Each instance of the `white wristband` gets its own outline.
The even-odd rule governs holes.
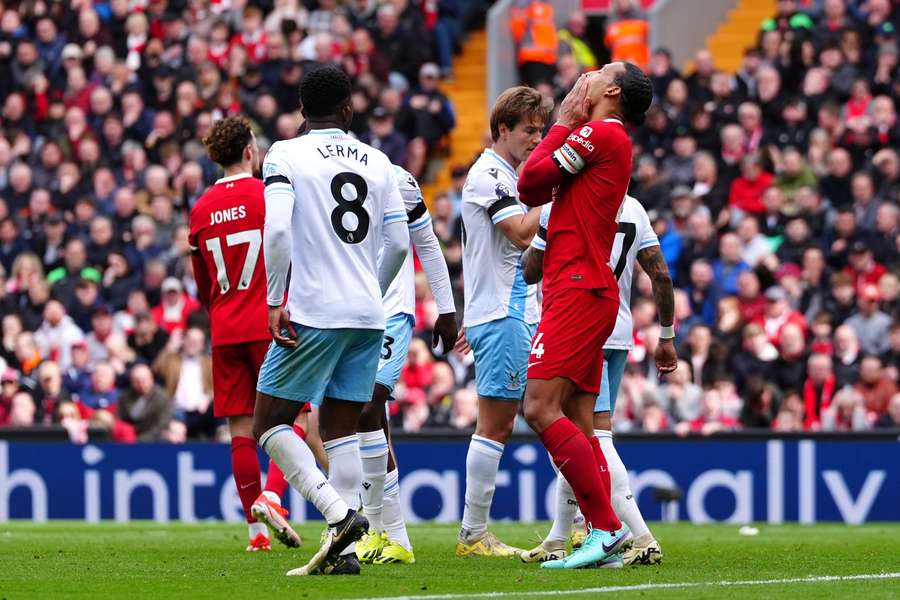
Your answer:
[[[675,333],[674,326],[671,325],[667,326],[661,326],[659,335],[660,339],[669,340],[674,339]]]

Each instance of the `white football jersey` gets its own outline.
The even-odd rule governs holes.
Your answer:
[[[524,214],[526,209],[518,200],[516,172],[509,163],[488,148],[479,158],[469,171],[462,194],[463,244],[463,261],[465,304],[464,324],[469,327],[511,316],[530,324],[538,323],[539,317],[535,286],[526,284],[523,277],[521,259],[522,253],[495,225],[508,217]]]
[[[291,269],[287,306],[292,321],[311,327],[326,329],[344,328],[385,329],[385,318],[381,290],[378,279],[378,258],[383,246],[383,225],[407,219],[392,163],[383,153],[351,137],[339,129],[310,130],[306,135],[272,144],[264,162],[263,177],[268,186],[272,180],[293,186]]]
[[[410,250],[398,275],[392,282],[384,298],[384,308],[386,318],[401,313],[415,316],[415,280],[413,251]],[[432,222],[430,215],[425,205],[422,193],[414,177],[404,169],[395,165],[394,169],[400,191],[408,218],[408,228],[411,233],[430,226]]]
[[[605,349],[629,350],[633,348],[633,324],[630,306],[634,269],[638,251],[653,246],[658,246],[659,242],[644,208],[635,198],[626,195],[620,208],[618,232],[615,237],[609,263],[618,281],[620,292],[620,304],[615,328],[604,346]],[[539,231],[530,245],[541,251],[546,250],[546,228],[549,222],[552,203],[542,207]]]

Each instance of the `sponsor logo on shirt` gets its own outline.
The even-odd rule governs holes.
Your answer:
[[[584,126],[579,132],[581,136],[588,137],[592,134],[593,129],[589,126]]]
[[[589,152],[594,152],[595,147],[589,140],[579,135],[574,134],[569,136],[568,141],[570,141],[578,144],[585,148]]]

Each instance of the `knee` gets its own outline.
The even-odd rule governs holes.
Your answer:
[[[546,414],[545,408],[541,403],[526,395],[523,407],[523,411],[524,417],[527,423],[534,431],[538,432],[542,431],[545,426]]]
[[[384,404],[373,400],[365,405],[359,419],[358,427],[358,431],[363,432],[367,432],[379,430],[383,428],[383,424],[386,417]]]
[[[490,439],[497,442],[505,444],[511,435],[514,427],[515,417],[508,421],[502,422],[478,423],[476,427],[476,435]]]
[[[263,424],[258,419],[254,418],[252,424],[252,435],[254,440],[259,444],[262,437],[266,430]]]

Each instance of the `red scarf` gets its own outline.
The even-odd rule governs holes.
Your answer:
[[[804,429],[809,430],[819,423],[821,411],[825,410],[830,404],[836,385],[835,377],[833,375],[828,377],[824,383],[821,396],[821,404],[817,407],[817,398],[815,386],[811,379],[807,379],[804,385],[803,393],[805,408]]]

